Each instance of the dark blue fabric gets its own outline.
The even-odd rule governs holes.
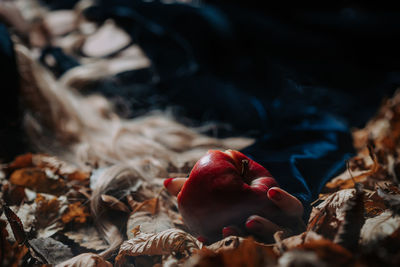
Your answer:
[[[7,29],[4,25],[0,23],[0,78],[1,84],[0,93],[0,162],[6,162],[13,159],[17,155],[25,151],[25,143],[24,136],[21,125],[22,121],[18,98],[19,90],[18,74],[12,42]]]

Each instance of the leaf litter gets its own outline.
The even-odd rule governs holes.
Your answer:
[[[358,154],[349,160],[347,170],[327,183],[323,191],[313,205],[306,231],[297,235],[288,237],[277,233],[273,244],[263,244],[250,237],[231,236],[207,246],[198,241],[185,226],[178,212],[176,199],[162,189],[162,179],[155,178],[151,181],[138,180],[126,194],[103,193],[100,197],[101,203],[105,208],[101,211],[124,222],[119,230],[125,239],[107,259],[100,253],[109,247],[96,230],[96,216],[91,210],[93,184],[100,169],[79,168],[52,155],[27,153],[16,157],[14,161],[0,166],[0,266],[84,266],[88,267],[129,266],[312,266],[400,266],[400,188],[400,91],[390,99],[385,100],[380,109],[364,128],[353,130],[354,144]],[[71,13],[62,19],[60,13],[49,11],[44,19],[37,21],[32,33],[43,39],[50,38],[46,34],[57,36],[79,31],[76,27],[87,26],[97,28],[86,21],[73,23],[80,18]],[[165,177],[175,177],[177,169],[164,169]],[[66,22],[62,33],[55,28],[64,18]],[[104,25],[118,28],[111,20]],[[109,51],[96,51],[104,57]],[[41,33],[37,29],[48,29]],[[178,175],[184,177],[188,173],[182,173]]]
[[[186,228],[178,212],[176,199],[163,190],[161,181],[139,181],[129,193],[122,196],[109,193],[100,196],[106,211],[127,215],[125,240],[109,259],[102,257],[101,251],[107,249],[107,245],[96,230],[90,208],[92,190],[90,186],[90,173],[86,170],[81,170],[52,156],[37,154],[20,155],[13,162],[2,166],[2,215],[0,220],[1,240],[0,260],[3,266],[18,266],[28,263],[35,265],[50,264],[61,266],[132,266],[229,266],[293,266],[299,265],[320,266],[363,266],[376,265],[399,266],[400,260],[396,248],[400,249],[400,193],[398,181],[399,177],[400,147],[392,145],[400,142],[400,123],[381,114],[387,112],[400,113],[400,93],[385,102],[376,117],[371,119],[365,128],[354,131],[354,143],[359,155],[349,160],[347,171],[333,179],[328,183],[313,206],[306,231],[295,236],[280,235],[273,244],[263,244],[250,237],[229,237],[207,246],[198,241]],[[400,114],[393,117],[400,120]],[[374,127],[381,127],[378,132]]]

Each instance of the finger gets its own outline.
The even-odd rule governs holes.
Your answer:
[[[234,226],[226,226],[228,227],[224,227],[222,231],[223,238],[225,238],[229,236],[242,236],[242,232],[238,227]]]
[[[274,233],[283,229],[277,225],[269,220],[265,218],[261,217],[257,215],[252,215],[254,216],[249,217],[247,221],[246,222],[246,227],[249,232],[257,236],[267,240],[267,239],[271,239]]]
[[[177,196],[186,180],[188,179],[186,178],[169,178],[165,180],[164,181],[164,186],[171,195]]]
[[[268,190],[267,194],[269,199],[273,202],[287,215],[296,217],[301,216],[302,216],[304,209],[302,203],[295,197],[284,190],[280,188],[276,187],[273,187]]]

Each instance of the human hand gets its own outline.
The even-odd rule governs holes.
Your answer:
[[[303,231],[305,226],[302,217],[304,210],[302,203],[295,197],[279,187],[272,187],[267,192],[268,199],[272,201],[277,207],[278,212],[271,218],[267,218],[257,215],[253,215],[248,218],[243,228],[232,225],[227,226],[221,229],[222,235],[224,238],[231,235],[242,236],[248,234],[255,236],[258,239],[265,242],[271,242],[274,233],[278,231],[283,231],[289,234],[293,234]],[[164,181],[164,186],[171,195],[177,196],[187,179],[188,178],[171,178]]]

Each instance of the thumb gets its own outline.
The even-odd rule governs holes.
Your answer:
[[[164,186],[171,195],[177,196],[181,189],[184,183],[186,182],[187,178],[169,178],[165,180],[164,181]]]

